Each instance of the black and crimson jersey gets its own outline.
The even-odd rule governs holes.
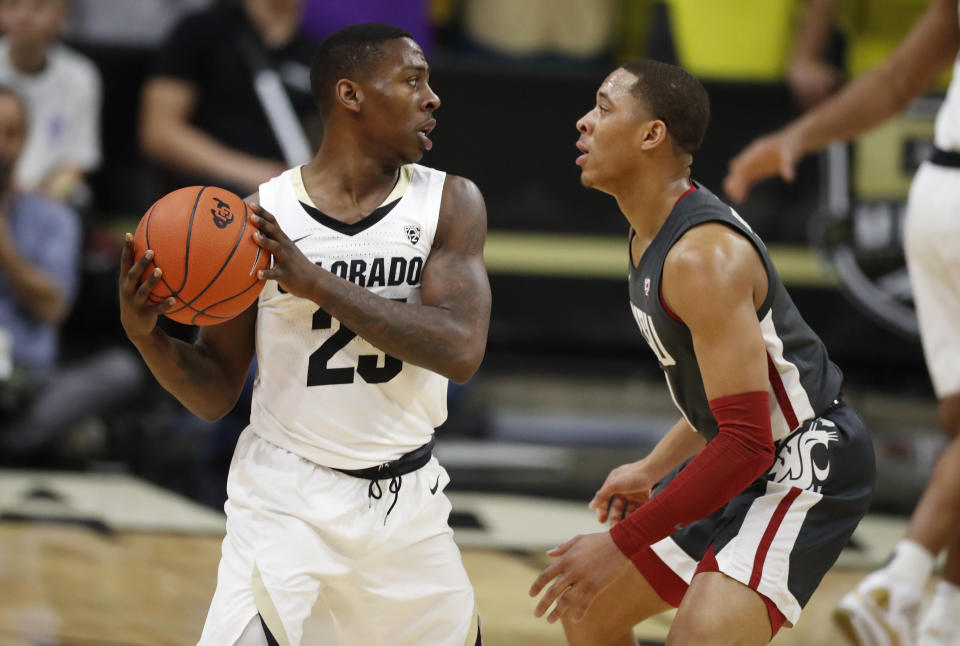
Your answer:
[[[680,199],[643,254],[636,268],[630,262],[629,289],[631,309],[644,337],[658,359],[674,402],[689,424],[709,440],[718,433],[718,425],[709,407],[689,328],[664,305],[660,287],[664,262],[669,251],[686,231],[706,222],[720,222],[739,232],[753,244],[762,258],[768,277],[768,293],[757,313],[766,347],[769,381],[771,426],[774,442],[782,439],[829,408],[838,397],[842,378],[841,371],[828,357],[824,344],[804,321],[786,290],[761,240],[735,211],[702,186],[694,183],[697,189]]]

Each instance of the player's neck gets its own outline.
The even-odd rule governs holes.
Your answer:
[[[367,214],[381,204],[396,184],[399,170],[396,165],[385,165],[368,156],[336,150],[326,140],[317,154],[302,170],[304,188],[320,209],[325,212],[322,205],[326,204],[331,216],[337,217],[338,212]]]
[[[40,72],[45,68],[47,60],[47,48],[43,46],[35,46],[31,47],[11,47],[9,54],[12,65],[19,72],[23,74],[36,74]]]
[[[638,236],[643,239],[652,239],[671,213],[678,200],[690,188],[689,170],[685,169],[682,175],[672,174],[666,176],[659,174],[646,175],[646,181],[642,180],[633,183],[615,195],[620,209]]]

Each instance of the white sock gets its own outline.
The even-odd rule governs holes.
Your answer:
[[[934,564],[934,556],[923,546],[909,539],[902,539],[897,544],[893,558],[887,566],[883,569],[892,580],[915,591],[917,595],[921,595],[924,587],[933,570]]]

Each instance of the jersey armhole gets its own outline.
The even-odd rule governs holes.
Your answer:
[[[695,226],[713,222],[724,225],[748,241],[753,247],[762,263],[767,279],[767,292],[763,301],[757,309],[758,320],[763,320],[771,308],[774,295],[771,277],[773,268],[772,261],[764,254],[765,248],[745,231],[734,224],[723,219],[717,218],[715,219],[708,219],[698,222]],[[669,308],[662,293],[663,271],[662,266],[658,284],[658,296],[664,309],[670,317],[683,324],[683,320]],[[683,233],[691,230],[687,229]]]

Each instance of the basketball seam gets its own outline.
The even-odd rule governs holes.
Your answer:
[[[225,320],[233,318],[235,316],[225,316],[210,314],[206,313],[212,308],[241,296],[256,286],[260,281],[255,279],[255,281],[239,292],[227,298],[212,304],[206,307],[202,310],[198,310],[192,307],[189,308],[196,312],[190,321],[195,322],[198,316],[205,316],[210,318],[223,319]]]
[[[240,296],[250,290],[251,288],[256,287],[260,280],[256,279],[242,290],[231,296],[216,302],[201,309],[196,308],[191,304],[186,303],[177,297],[175,298],[184,305],[176,310],[172,310],[167,314],[180,312],[186,310],[190,310],[197,314],[218,318],[228,319],[233,317],[208,314],[206,314],[207,310],[221,304]]]
[[[163,274],[159,281],[171,291],[170,295],[163,298],[173,297],[180,302],[186,304],[179,296],[179,293],[183,288],[186,283],[189,263],[189,246],[192,229],[193,216],[195,212],[200,196],[207,187],[203,186],[197,195],[191,215],[186,244],[185,262],[184,275],[180,287],[175,290]],[[149,240],[149,228],[150,220],[148,216],[146,234],[147,248],[150,249]],[[180,307],[167,312],[164,314],[173,314],[182,311],[185,307]],[[150,214],[159,202],[159,201],[151,208]]]
[[[244,202],[244,217],[240,232],[230,253],[216,273],[211,279],[189,302],[183,301],[187,306],[192,305],[198,299],[213,285],[223,272],[234,256],[243,238],[247,222],[246,211],[246,206]]]
[[[186,244],[185,262],[183,279],[181,284],[177,291],[179,293],[187,283],[189,269],[190,247],[190,243],[192,236],[192,230],[197,207],[201,197],[207,186],[202,186],[196,197],[190,217],[188,228]]]
[[[150,249],[149,236],[149,230],[151,218],[152,214],[156,207],[159,201],[158,199],[151,207],[148,212],[144,229],[144,234],[146,249],[145,247],[144,252]],[[156,268],[155,260],[151,260],[150,263]],[[151,293],[148,297],[152,295],[152,291]],[[161,276],[161,281],[163,280]]]

